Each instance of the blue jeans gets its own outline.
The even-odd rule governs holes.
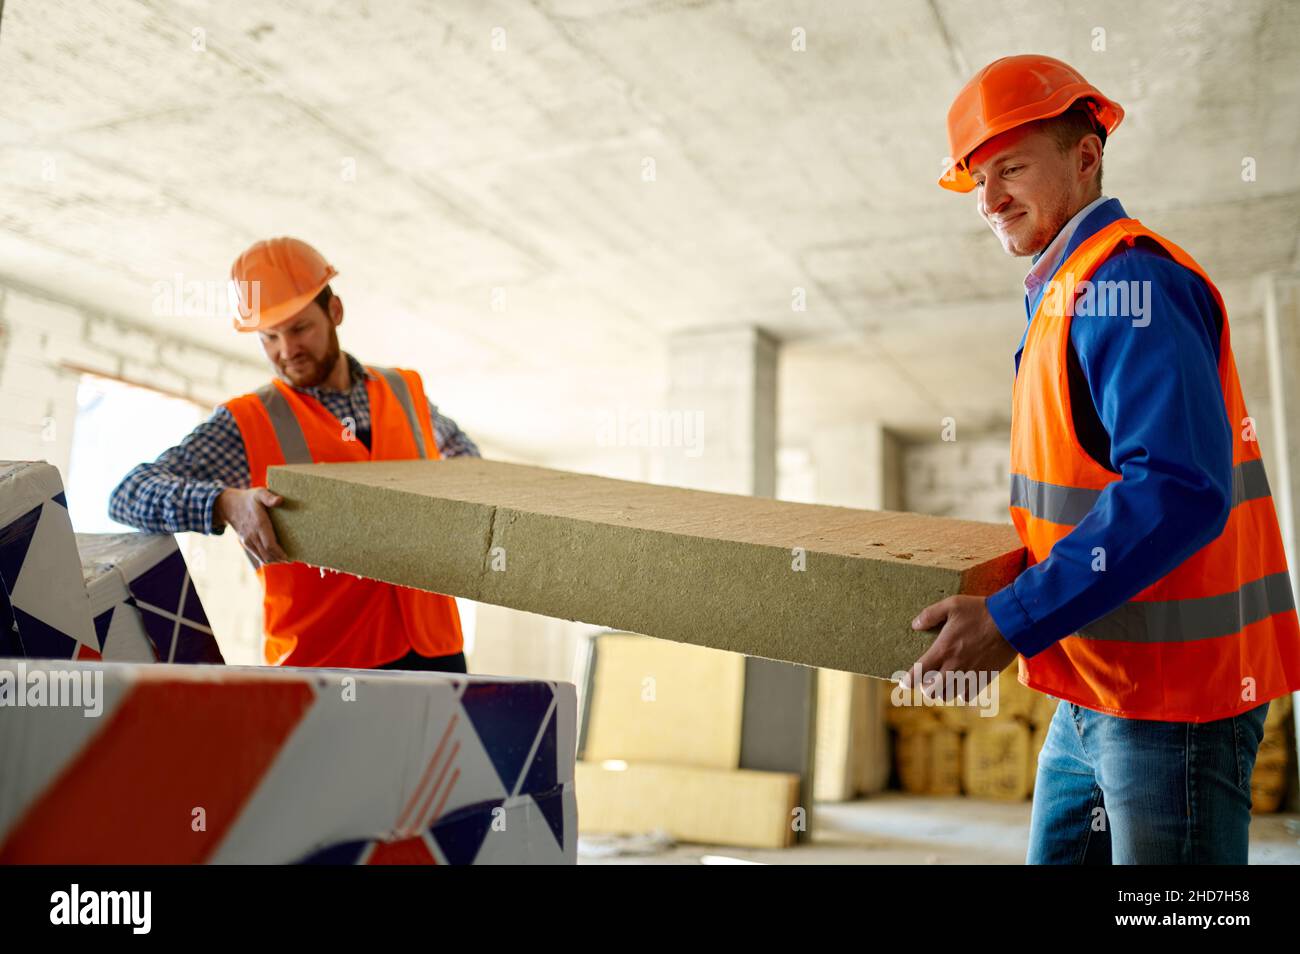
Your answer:
[[[1030,828],[1027,864],[1247,864],[1251,800],[1251,778],[1268,708],[1268,702],[1237,716],[1201,723],[1124,719],[1061,700],[1049,728],[1038,762]]]

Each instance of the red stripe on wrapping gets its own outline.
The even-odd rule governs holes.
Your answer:
[[[155,864],[200,863],[208,858],[233,824],[285,742],[314,699],[308,682],[275,680],[204,683],[146,681],[134,687],[98,733],[27,810],[0,848],[0,863]],[[206,831],[192,831],[193,809],[202,807],[206,814]]]
[[[446,742],[457,723],[459,715],[457,712],[452,718],[445,729],[443,735],[418,784],[397,822],[396,829],[402,831],[411,812],[420,798],[425,786],[428,782],[431,774],[439,760]]]
[[[458,740],[453,747],[447,761],[438,777],[436,784],[430,791],[427,799],[419,812],[420,825],[421,829],[428,827],[433,819],[427,818],[429,807],[440,788],[448,770],[454,762],[461,746]]]
[[[441,817],[443,810],[454,787],[460,775],[460,770],[456,769],[452,775],[447,788],[444,792],[442,797],[433,815],[429,820],[428,824]]]
[[[432,865],[438,863],[421,837],[413,837],[393,842],[379,842],[375,844],[366,862],[367,865]]]

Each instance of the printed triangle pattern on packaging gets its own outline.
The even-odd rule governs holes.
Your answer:
[[[554,835],[558,845],[562,848],[564,844],[564,810],[563,791],[558,782],[557,770],[558,764],[557,720],[558,710],[552,710],[523,785],[523,791],[530,794]]]
[[[517,794],[516,785],[539,736],[545,729],[544,721],[554,702],[554,692],[548,684],[538,683],[524,687],[474,683],[468,686],[461,698],[461,704],[499,776],[507,794]]]
[[[6,611],[3,622],[8,630],[3,643],[23,656],[64,659],[76,658],[82,648],[98,651],[99,646],[82,577],[70,521],[57,473],[49,464],[33,463],[6,468],[3,488],[10,496],[0,508],[7,511],[7,522],[0,529],[0,585],[5,591]],[[35,501],[35,506],[24,508],[24,504]],[[17,504],[20,512],[15,516],[13,505]]]
[[[20,570],[31,542],[40,513],[40,505],[0,529],[0,597],[3,601],[0,614],[0,656],[26,656],[25,651],[9,597],[9,593],[15,584]]]
[[[504,805],[504,800],[494,800],[465,807],[439,820],[430,828],[430,832],[450,865],[468,865],[474,862],[496,817],[494,810]]]
[[[181,552],[177,548],[154,566],[127,581],[132,600],[159,660],[164,662],[222,664],[224,660],[214,636]]]

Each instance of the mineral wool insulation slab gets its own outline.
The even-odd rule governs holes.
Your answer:
[[[556,617],[755,656],[887,678],[912,664],[937,635],[912,632],[909,622],[922,607],[954,593],[989,595],[1010,581],[1024,566],[1024,553],[1012,527],[928,516],[794,503],[631,482],[473,458],[280,466],[268,470],[268,486],[286,501],[270,512],[281,543],[291,559],[376,579]]]

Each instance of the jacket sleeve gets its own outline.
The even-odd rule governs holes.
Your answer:
[[[1022,655],[1032,656],[1123,604],[1222,533],[1232,506],[1233,427],[1227,419],[1218,372],[1217,306],[1201,278],[1164,256],[1147,249],[1127,249],[1108,260],[1094,275],[1094,283],[1122,280],[1141,293],[1124,315],[1110,314],[1103,294],[1093,315],[1072,318],[1070,335],[1096,409],[1111,442],[1110,468],[1122,476],[1103,490],[1091,511],[1052,550],[1048,557],[988,599],[988,609],[1003,635]]]
[[[462,431],[454,420],[441,414],[430,399],[429,408],[440,455],[445,458],[460,456],[481,456],[478,446]]]
[[[218,407],[209,419],[194,429],[180,444],[165,451],[153,462],[140,464],[128,473],[110,495],[109,516],[117,522],[145,531],[221,533],[225,524],[215,525],[214,508],[217,497],[227,487],[244,488],[249,486],[247,456],[238,426],[226,407]]]

